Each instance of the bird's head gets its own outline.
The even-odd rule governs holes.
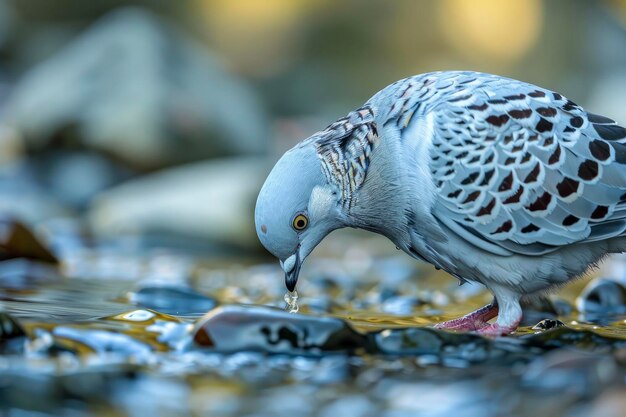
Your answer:
[[[289,291],[294,291],[302,263],[327,234],[341,226],[339,197],[333,185],[328,183],[321,170],[320,161],[313,143],[308,144],[299,145],[285,153],[272,170],[265,182],[258,196],[255,212],[255,221],[257,234],[264,247],[279,259],[285,274],[285,282]]]

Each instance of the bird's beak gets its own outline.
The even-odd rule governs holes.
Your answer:
[[[285,260],[282,264],[283,269],[285,273],[285,284],[289,292],[293,292],[295,289],[297,283],[301,265],[299,250],[296,250],[296,252]]]

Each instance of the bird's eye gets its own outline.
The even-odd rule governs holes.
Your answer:
[[[304,230],[308,225],[308,217],[303,214],[298,214],[294,219],[292,224],[294,229],[298,231]]]

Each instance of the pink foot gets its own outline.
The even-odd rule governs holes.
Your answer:
[[[508,335],[516,330],[518,326],[518,323],[508,326],[502,326],[496,323],[492,323],[494,324],[489,324],[484,327],[477,329],[477,333],[484,336],[489,337],[495,337]]]
[[[488,326],[487,320],[488,321],[495,317],[498,313],[498,304],[493,303],[488,305],[466,315],[460,318],[451,320],[435,325],[435,328],[442,329],[460,330],[467,331],[473,331],[482,329]]]

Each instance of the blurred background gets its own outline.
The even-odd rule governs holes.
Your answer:
[[[231,346],[236,355],[190,351],[187,347],[208,348],[203,332],[245,319],[270,326],[274,319],[259,305],[283,307],[284,281],[277,263],[259,246],[253,223],[254,201],[266,175],[283,152],[361,104],[389,83],[422,72],[463,69],[488,72],[523,80],[559,92],[588,109],[626,124],[626,0],[442,0],[436,1],[396,0],[143,0],[0,0],[0,409],[12,416],[73,415],[375,416],[520,415],[619,415],[624,408],[626,364],[626,261],[616,258],[603,267],[601,280],[577,283],[526,309],[522,336],[566,325],[557,335],[501,346],[465,336],[433,341],[431,333],[393,333],[396,329],[427,325],[471,310],[491,300],[479,285],[458,287],[456,280],[400,253],[383,237],[354,231],[339,231],[327,239],[304,266],[300,285],[301,310],[390,338],[375,343],[379,356],[278,357],[244,353],[250,347],[275,354],[276,342],[253,343],[249,327],[233,325],[209,348]],[[326,333],[326,321],[311,318],[314,338]],[[243,313],[238,304],[257,305]]]
[[[360,105],[381,88],[398,79],[427,71],[461,69],[490,72],[525,80],[560,92],[596,112],[626,122],[626,1],[551,1],[445,0],[436,2],[400,0],[392,3],[381,1],[267,0],[112,1],[50,0],[43,6],[38,0],[1,1],[0,9],[0,210],[39,228],[81,227],[90,237],[107,238],[128,235],[154,242],[181,239],[200,248],[260,250],[254,234],[252,210],[257,191],[270,166],[286,149]]]

